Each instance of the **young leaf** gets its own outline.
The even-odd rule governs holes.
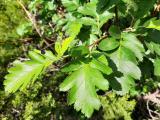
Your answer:
[[[97,5],[98,1],[96,0],[92,0],[92,1],[83,6],[79,7],[78,12],[88,17],[83,17],[82,20],[83,24],[86,25],[91,25],[92,27],[92,33],[95,34],[100,34],[100,30],[103,25],[110,19],[112,18],[114,14],[107,11],[102,12],[104,13],[99,14],[97,11]],[[88,16],[92,17],[94,18],[89,18]]]
[[[150,28],[160,30],[160,20],[156,20],[156,18],[152,18],[152,19],[146,22],[144,26],[147,28]]]
[[[62,42],[61,55],[63,55],[68,48],[71,43],[74,39],[74,37],[70,37],[68,38],[67,38]]]
[[[96,53],[98,54],[94,53],[92,54],[93,58],[89,64],[90,64],[90,66],[96,69],[97,69],[103,73],[108,75],[112,73],[112,69],[110,68],[108,64],[108,60],[106,59],[105,55],[104,55],[100,53]]]
[[[116,39],[112,38],[107,38],[103,40],[99,43],[98,48],[103,51],[109,51],[114,49],[118,47],[119,45],[119,43]]]
[[[63,55],[66,51],[71,43],[74,39],[74,37],[70,37],[66,38],[64,41],[63,40],[61,44],[58,40],[55,44],[55,50],[57,53],[57,55],[60,59],[61,55],[62,57]]]
[[[107,61],[106,56],[100,53],[96,55],[93,54],[93,57],[104,64],[104,65],[108,66],[108,59]]]
[[[82,25],[81,21],[79,20],[74,20],[76,21],[72,21],[68,23],[68,27],[67,32],[68,35],[74,38],[77,36],[81,29]]]
[[[59,55],[61,54],[61,48],[62,50],[60,41],[56,41],[55,43],[55,47],[54,45],[56,53]]]
[[[24,62],[16,61],[13,63],[13,67],[12,67],[8,70],[9,74],[8,73],[5,77],[4,83],[3,83],[5,87],[5,91],[9,93],[13,93],[17,91],[19,89],[23,89],[32,81],[33,83],[41,73],[50,65],[56,60],[56,58],[50,51],[46,51],[46,55],[44,55],[40,54],[40,51],[34,50],[36,51],[31,51],[29,52],[29,56],[30,60]]]
[[[87,117],[90,117],[92,114],[95,108],[97,110],[100,108],[101,104],[99,99],[98,98],[98,94],[97,96],[95,87],[99,88],[97,89],[107,90],[108,88],[108,82],[98,70],[93,68],[88,64],[84,64],[83,66],[76,71],[72,73],[69,77],[68,76],[60,86],[60,90],[63,91],[67,91],[69,90],[68,98],[68,102],[70,105],[74,103],[74,107],[77,111],[81,110]]]
[[[75,38],[78,34],[79,33],[82,26],[81,22],[75,21],[71,21],[73,22],[69,22],[67,26],[68,27],[67,32],[70,37],[69,37],[62,41],[62,43],[59,41],[58,40],[55,44],[55,50],[57,53],[59,58],[60,57],[66,52],[66,51],[71,43]]]

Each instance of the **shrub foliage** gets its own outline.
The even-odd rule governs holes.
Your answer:
[[[58,90],[62,92],[67,92],[67,101],[68,105],[73,105],[76,111],[80,111],[88,118],[90,118],[95,110],[100,110],[101,104],[104,111],[104,119],[117,119],[123,117],[128,120],[131,119],[131,111],[133,111],[135,105],[135,101],[128,101],[128,96],[133,97],[153,91],[159,87],[159,81],[160,71],[159,67],[160,63],[160,41],[160,23],[159,16],[160,6],[159,1],[155,0],[83,0],[41,0],[23,1],[17,0],[16,4],[24,10],[28,19],[17,25],[16,30],[16,36],[23,38],[29,36],[33,37],[33,43],[38,43],[38,50],[33,46],[29,48],[27,59],[23,60],[16,60],[10,67],[3,83],[4,87],[6,93],[16,93],[18,90],[23,91],[30,88],[30,86],[34,87],[34,82],[40,77],[45,76],[49,73],[54,71],[54,74],[59,73],[66,75],[65,81],[58,81],[59,86]],[[26,111],[23,117],[25,119],[32,119],[33,115],[39,112],[35,110],[32,114],[26,109],[30,109],[32,111],[42,105],[49,104],[51,99],[53,99],[50,92],[47,97],[42,97],[42,103],[32,101],[27,103],[25,109]],[[112,97],[108,96],[103,97],[98,93],[103,91],[105,93],[109,91],[113,92]],[[9,13],[3,11],[5,8],[2,1],[0,10],[6,15],[3,19],[10,19],[6,17]],[[8,31],[8,25],[4,24],[4,27],[0,21],[0,26],[2,26],[4,31]],[[5,35],[0,34],[0,39],[6,39]],[[115,103],[116,96],[124,96],[117,99],[119,101]],[[15,22],[18,18],[11,16]],[[126,105],[122,105],[123,101],[127,101]],[[14,36],[11,32],[8,36]],[[10,5],[9,0],[5,1]],[[52,89],[57,89],[54,85]],[[120,111],[115,111],[117,107]],[[128,103],[132,106],[127,106]],[[31,31],[33,28],[33,34]]]

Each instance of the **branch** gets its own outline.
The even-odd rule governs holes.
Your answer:
[[[33,18],[33,16],[25,7],[21,1],[22,0],[17,0],[17,1],[19,4],[23,9],[27,15],[29,19],[33,25],[35,29],[39,35],[41,38],[42,36],[42,35],[38,27],[36,21],[34,16]]]
[[[96,40],[95,41],[95,42],[88,46],[90,48],[91,46],[91,48],[96,45],[102,40],[108,37],[108,35],[105,35],[100,38]]]
[[[157,104],[160,105],[160,98],[159,100],[160,95],[160,91],[158,90],[157,90],[153,93],[151,93],[143,97],[144,100],[147,100],[152,101],[152,102]]]
[[[147,109],[149,113],[149,116],[154,120],[159,120],[160,118],[160,113],[159,113],[156,111],[150,109],[149,106],[149,102],[152,102],[153,104],[160,105],[160,90],[158,89],[153,93],[149,93],[148,95],[144,96],[143,95],[143,99],[147,101],[146,103]],[[153,115],[154,113],[154,117]]]
[[[146,105],[147,103],[147,109],[149,113],[149,116],[154,120],[159,120],[160,116],[160,113],[157,112],[150,109],[149,107],[149,103],[150,101],[148,99]],[[151,114],[153,113],[159,117],[155,117]]]
[[[18,3],[23,9],[27,15],[27,16],[33,25],[36,31],[41,38],[43,38],[43,36],[40,31],[40,29],[39,29],[35,18],[25,7],[21,1],[22,0],[17,0]],[[44,42],[48,47],[50,45],[44,38]]]

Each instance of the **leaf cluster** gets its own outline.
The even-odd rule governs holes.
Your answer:
[[[92,0],[88,1],[80,0],[61,0],[60,2],[52,0],[33,0],[28,6],[28,10],[37,17],[37,26],[40,30],[42,35],[40,39],[42,40],[48,40],[47,42],[51,43],[50,50],[43,52],[39,50],[33,50],[28,53],[28,60],[21,62],[23,61],[14,62],[12,67],[8,69],[8,75],[5,76],[4,84],[6,92],[11,93],[15,92],[19,89],[22,90],[27,87],[30,83],[35,81],[49,67],[55,70],[57,69],[53,65],[60,64],[59,70],[68,75],[64,81],[59,85],[59,91],[68,92],[67,101],[69,105],[73,105],[76,110],[81,112],[88,118],[92,116],[94,110],[99,110],[102,104],[99,98],[98,92],[101,90],[105,92],[110,91],[122,96],[128,94],[131,96],[135,96],[140,95],[158,88],[159,84],[160,68],[159,70],[160,60],[159,54],[160,48],[160,44],[159,40],[160,36],[160,21],[157,15],[153,15],[150,13],[155,12],[154,6],[158,4],[156,0],[148,0],[144,1],[136,0]],[[120,114],[126,117],[125,119],[130,119],[128,112],[127,114],[125,106],[120,106],[121,110]],[[119,106],[119,103],[117,104],[112,101],[115,107]],[[20,29],[18,34],[21,34],[22,29]],[[32,102],[27,105],[31,106]],[[131,110],[133,109],[134,105],[133,105]]]

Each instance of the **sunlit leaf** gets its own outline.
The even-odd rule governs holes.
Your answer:
[[[95,108],[97,110],[100,108],[101,104],[98,98],[95,87],[102,90],[107,90],[108,88],[108,82],[98,70],[93,68],[88,64],[84,64],[83,66],[74,72],[68,77],[64,80],[64,81],[60,86],[60,90],[63,91],[68,91],[69,89],[68,100],[69,105],[74,104],[74,108],[78,111],[81,110],[81,112],[85,114],[88,117],[90,117],[92,114]]]
[[[119,45],[119,43],[116,39],[112,38],[108,38],[103,40],[99,43],[98,47],[100,50],[105,51],[109,51],[114,49],[118,47]]]
[[[16,61],[13,63],[13,67],[12,67],[7,71],[9,72],[5,77],[4,83],[3,83],[5,87],[5,91],[9,93],[13,93],[17,91],[18,89],[22,89],[21,90],[27,87],[27,84],[28,86],[30,82],[34,82],[43,71],[56,60],[56,58],[50,51],[46,51],[46,55],[44,55],[40,54],[40,51],[34,50],[36,51],[31,51],[29,52],[29,56],[30,60],[24,62]]]

